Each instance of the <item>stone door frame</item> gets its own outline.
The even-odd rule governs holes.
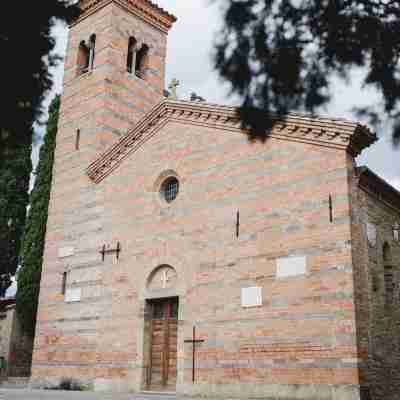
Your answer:
[[[184,341],[185,337],[184,326],[184,320],[186,300],[186,276],[188,272],[180,259],[173,257],[164,255],[153,259],[151,264],[144,265],[143,272],[139,286],[138,297],[139,314],[137,318],[136,333],[136,347],[138,353],[136,363],[136,368],[138,371],[136,382],[134,383],[135,391],[139,392],[147,389],[148,360],[150,352],[148,339],[149,325],[150,318],[148,305],[151,300],[164,299],[173,297],[178,298],[179,303],[178,314],[177,353],[177,387],[176,391],[179,392],[179,386],[184,383]],[[175,269],[177,276],[176,285],[173,287],[151,290],[148,285],[149,279],[156,270],[163,265],[168,265]]]

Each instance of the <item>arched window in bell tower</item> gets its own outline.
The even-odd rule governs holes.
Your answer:
[[[127,70],[129,73],[133,73],[133,69],[136,64],[136,50],[137,42],[135,38],[130,36],[128,44],[127,64]]]
[[[87,72],[89,68],[90,60],[90,50],[88,46],[86,45],[85,41],[82,41],[79,46],[78,52],[77,67],[77,75],[81,75]]]
[[[92,34],[89,41],[89,68],[91,71],[94,67],[95,55],[96,39],[96,35],[94,34]]]
[[[148,60],[149,47],[145,44],[144,43],[138,52],[137,51],[136,58],[135,69],[135,73],[139,78],[144,79],[145,79],[145,73],[147,68]]]

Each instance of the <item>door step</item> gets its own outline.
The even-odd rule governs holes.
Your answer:
[[[28,377],[9,377],[4,379],[4,380],[0,382],[0,388],[5,389],[24,389],[28,387],[29,385],[30,378]]]
[[[140,394],[147,395],[163,396],[168,397],[176,397],[176,392],[170,391],[157,391],[148,390],[144,391],[141,391]]]

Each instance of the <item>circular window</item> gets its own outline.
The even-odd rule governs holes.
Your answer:
[[[166,179],[161,186],[161,195],[164,200],[168,203],[170,203],[175,200],[178,195],[179,191],[179,182],[176,177],[171,177],[167,179]]]

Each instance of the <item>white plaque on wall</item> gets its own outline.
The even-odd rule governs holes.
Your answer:
[[[74,247],[68,246],[67,247],[63,247],[58,249],[58,257],[60,258],[64,258],[69,257],[74,255]]]
[[[306,275],[306,257],[302,256],[303,257],[290,257],[277,259],[277,270],[276,274],[277,278],[284,278],[302,275]]]
[[[260,287],[250,287],[246,288],[242,288],[241,291],[241,303],[242,307],[252,307],[261,306],[262,304],[262,288]]]
[[[370,245],[374,247],[376,245],[377,237],[377,232],[376,227],[375,225],[371,223],[367,223],[367,238]]]
[[[65,296],[65,302],[79,302],[81,299],[81,288],[68,288],[70,289],[66,289]]]

